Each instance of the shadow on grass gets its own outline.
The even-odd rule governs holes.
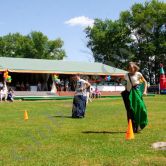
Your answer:
[[[115,132],[117,131],[84,131],[81,133],[88,134],[120,134],[125,133],[127,132],[119,131]]]
[[[82,117],[75,117],[63,115],[54,115],[56,116],[51,116],[51,118],[65,118],[78,119],[85,119]]]
[[[72,118],[72,116],[63,115],[60,115],[56,116],[51,116],[54,118]]]

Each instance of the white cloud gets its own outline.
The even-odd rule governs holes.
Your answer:
[[[75,17],[70,19],[66,21],[65,20],[65,24],[67,24],[71,26],[78,26],[87,27],[88,26],[93,27],[94,21],[94,20],[84,16],[78,16],[80,17]]]

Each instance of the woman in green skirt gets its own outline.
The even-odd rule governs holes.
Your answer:
[[[142,129],[146,126],[148,122],[147,115],[147,110],[145,104],[143,100],[142,95],[147,95],[147,83],[145,79],[141,73],[139,72],[139,68],[134,62],[130,62],[127,69],[128,71],[129,72],[125,75],[125,79],[127,83],[126,86],[126,90],[122,92],[122,94],[123,100],[126,108],[127,114],[127,116],[128,122],[130,118],[132,120],[133,130],[136,134],[140,129]],[[142,90],[141,92],[140,85],[143,81],[144,85],[144,89],[142,93]]]

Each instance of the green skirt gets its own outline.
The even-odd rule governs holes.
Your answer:
[[[147,111],[145,104],[143,100],[142,93],[139,87],[133,87],[130,92],[129,98],[130,104],[130,106],[132,110],[134,115],[134,119],[137,126],[140,126],[141,130],[142,129],[148,124]]]

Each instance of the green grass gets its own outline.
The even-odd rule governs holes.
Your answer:
[[[126,114],[123,103],[121,99],[104,99],[96,100],[88,105],[85,119],[74,119],[68,118],[71,114],[72,100],[60,101],[45,101],[21,102],[17,101],[13,103],[0,103],[0,165],[9,166],[60,166],[58,165],[67,166],[97,166],[124,165],[128,166],[133,165],[162,165],[162,166],[166,164],[166,151],[155,150],[151,148],[151,144],[158,141],[166,141],[166,96],[157,96],[153,97],[146,97],[145,100],[148,110],[149,124],[141,133],[135,135],[135,140],[125,141],[125,133],[127,126]],[[29,120],[24,122],[23,116],[24,110],[28,110]]]

